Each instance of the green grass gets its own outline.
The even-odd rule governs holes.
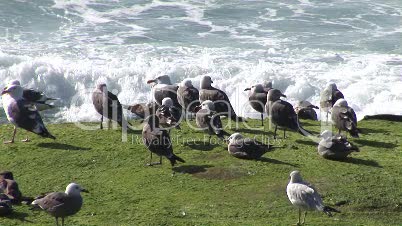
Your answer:
[[[281,139],[274,143],[278,148],[266,154],[262,161],[250,161],[233,158],[227,152],[226,145],[222,144],[208,147],[199,142],[193,142],[189,144],[174,143],[174,152],[187,161],[183,164],[178,164],[174,169],[174,176],[167,160],[160,166],[147,167],[149,152],[143,145],[131,140],[141,136],[140,133],[129,133],[129,142],[121,142],[121,132],[117,130],[82,130],[73,124],[56,124],[48,125],[49,130],[57,137],[56,141],[41,138],[30,133],[31,143],[20,142],[28,133],[18,129],[16,143],[8,145],[0,144],[0,170],[8,170],[12,171],[24,195],[32,196],[49,191],[64,191],[66,185],[73,181],[78,183],[90,190],[91,194],[83,194],[85,204],[79,213],[67,219],[67,225],[240,225],[289,225],[297,223],[297,212],[287,199],[286,188],[289,173],[296,169],[300,170],[304,179],[314,184],[318,189],[325,203],[331,205],[341,202],[347,203],[337,207],[341,212],[330,219],[322,213],[314,212],[307,215],[306,225],[402,225],[402,150],[400,142],[402,138],[402,123],[373,120],[359,122],[359,127],[364,131],[360,139],[351,139],[362,151],[354,154],[345,162],[322,159],[317,153],[316,144],[294,132],[288,132],[286,140]],[[0,225],[54,225],[54,219],[42,211],[30,211],[26,205],[15,206],[13,215],[0,218]],[[179,141],[186,138],[203,139],[204,134],[182,124],[182,130],[172,130],[172,137]],[[272,130],[251,130],[242,126],[237,130],[247,136],[262,135],[272,138]],[[1,140],[8,140],[12,132],[12,125],[3,125],[0,132]],[[318,122],[304,121],[305,128],[317,132],[319,128]],[[261,122],[257,120],[249,120],[249,124],[256,126]]]

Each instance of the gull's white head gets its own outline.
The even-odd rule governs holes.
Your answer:
[[[203,89],[211,87],[211,85],[213,82],[210,76],[204,76],[201,80],[201,89]]]
[[[164,105],[168,107],[172,107],[173,105],[173,100],[171,98],[167,97],[162,100],[162,105]]]
[[[270,101],[276,101],[280,99],[280,97],[285,97],[287,96],[283,94],[280,90],[276,89],[273,89],[269,90],[269,91],[267,95],[267,100]]]
[[[87,190],[83,188],[78,184],[74,183],[70,183],[66,188],[65,193],[68,195],[80,195],[81,192],[88,192]]]
[[[243,138],[243,136],[239,133],[233,133],[232,135],[227,138],[227,140],[230,144],[231,143],[235,141]]]
[[[253,86],[251,90],[253,93],[262,93],[264,92],[264,88],[262,84],[257,84]]]
[[[203,102],[202,103],[201,105],[202,109],[207,109],[213,111],[215,110],[215,108],[214,104],[211,100],[207,100]]]
[[[190,79],[184,79],[180,84],[181,87],[187,87],[188,88],[193,87],[192,82]]]
[[[169,75],[163,75],[161,76],[160,76],[157,78],[158,84],[172,84],[170,79]]]
[[[1,95],[3,95],[7,94],[14,98],[14,99],[18,99],[22,98],[23,94],[23,88],[21,86],[17,85],[9,85],[11,86],[7,86],[2,92]]]
[[[301,176],[300,172],[296,170],[297,171],[292,171],[290,174],[290,180],[292,183],[296,183],[301,182],[303,181]]]
[[[346,100],[341,98],[342,99],[338,99],[335,103],[334,106],[341,107],[348,107],[348,104]]]

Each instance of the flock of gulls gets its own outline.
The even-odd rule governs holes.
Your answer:
[[[210,136],[206,145],[210,145],[212,136],[227,142],[228,153],[235,157],[243,159],[258,159],[267,152],[273,149],[273,146],[258,141],[254,138],[248,138],[239,133],[229,134],[223,129],[221,116],[237,122],[246,121],[237,115],[225,92],[214,87],[210,76],[204,76],[201,81],[200,91],[194,87],[190,79],[186,79],[177,85],[172,83],[168,75],[164,75],[148,81],[152,86],[153,101],[149,103],[143,103],[127,106],[120,103],[116,95],[108,91],[106,84],[98,84],[92,94],[92,99],[95,110],[101,115],[100,128],[103,128],[104,118],[115,122],[121,126],[130,128],[130,124],[124,116],[123,111],[127,109],[145,121],[142,132],[143,143],[150,152],[150,159],[148,165],[162,164],[162,157],[168,158],[172,167],[178,162],[186,161],[174,154],[170,134],[171,129],[180,129],[180,123],[184,120],[195,115],[196,126]],[[338,90],[335,84],[330,84],[321,92],[320,108],[326,115],[328,123],[328,115],[339,132],[335,134],[328,130],[322,131],[320,135],[313,135],[301,126],[299,118],[317,120],[316,106],[303,99],[294,106],[281,98],[287,97],[280,90],[273,88],[272,82],[264,82],[245,89],[248,93],[249,103],[254,110],[261,113],[261,124],[264,125],[264,114],[268,115],[270,122],[275,125],[274,138],[277,139],[277,131],[278,127],[283,129],[283,138],[286,139],[286,130],[298,132],[304,136],[312,136],[320,139],[317,146],[318,153],[325,158],[332,159],[344,159],[352,152],[356,152],[360,150],[348,141],[347,133],[354,137],[358,137],[359,132],[355,113],[344,98],[343,94]],[[7,118],[14,126],[12,140],[3,142],[7,144],[14,143],[17,128],[21,128],[46,138],[56,139],[46,128],[38,111],[54,108],[53,102],[58,98],[51,98],[36,90],[23,88],[18,80],[10,81],[1,94],[4,108]],[[60,219],[63,226],[65,217],[73,215],[79,211],[83,203],[81,192],[88,192],[79,185],[74,183],[69,183],[64,192],[45,193],[35,198],[29,198],[22,196],[11,172],[5,171],[0,174],[0,214],[10,213],[12,204],[24,202],[44,210],[54,217],[58,226]],[[321,211],[331,216],[331,212],[340,212],[335,209],[324,205],[317,191],[314,187],[303,180],[299,171],[293,171],[290,175],[290,179],[287,189],[287,195],[290,201],[299,211],[298,225],[304,224],[307,212],[305,212],[303,221],[301,221],[301,211]],[[159,156],[159,162],[152,162],[152,154]],[[22,142],[28,142],[30,138],[26,137]],[[342,135],[344,130],[347,134]]]

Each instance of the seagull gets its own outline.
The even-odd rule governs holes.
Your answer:
[[[29,102],[23,99],[23,88],[18,85],[11,85],[1,92],[3,100],[3,105],[7,118],[14,126],[14,130],[13,135],[11,141],[3,142],[7,144],[10,143],[14,143],[17,127],[22,128],[26,130],[47,138],[55,139],[55,137],[49,133],[44,124],[41,117],[36,108],[36,107]],[[22,141],[27,143],[29,140],[28,138]]]
[[[94,105],[96,111],[100,114],[101,114],[101,118],[100,129],[103,129],[103,117],[104,117],[108,118],[110,123],[110,120],[116,121],[119,125],[123,127],[123,123],[128,123],[130,126],[131,124],[126,121],[124,117],[123,112],[122,106],[117,97],[117,96],[107,90],[107,85],[103,83],[99,83],[101,84],[98,84],[96,89],[93,91],[92,96],[93,105]]]
[[[187,112],[196,113],[198,109],[196,107],[200,105],[199,96],[199,90],[193,86],[192,81],[189,79],[184,79],[179,85],[179,86],[177,90],[177,95],[178,101],[181,106],[185,111],[185,113]]]
[[[35,106],[38,111],[42,111],[50,109],[56,107],[51,103],[47,103],[48,101],[52,101],[59,100],[59,98],[54,98],[48,97],[42,92],[37,91],[32,89],[25,89],[24,87],[23,92],[23,97],[26,101],[30,102],[35,105]],[[15,85],[21,86],[19,80],[13,80],[9,82],[9,84],[3,89],[6,90],[8,86]]]
[[[359,134],[359,131],[357,127],[357,120],[356,115],[354,111],[350,106],[349,108],[347,101],[344,99],[338,99],[332,108],[332,112],[331,116],[332,120],[335,125],[335,127],[339,130],[339,134],[343,131],[347,131],[353,137],[357,138],[359,137],[358,132]]]
[[[167,127],[166,129],[169,129],[169,133],[170,131],[169,127],[170,128],[174,127],[178,129],[181,129],[179,123],[180,125],[181,119],[181,113],[182,115],[181,109],[179,109],[174,106],[173,107],[173,102],[171,98],[167,97],[162,100],[162,104],[156,111],[156,115],[158,116],[160,123],[160,125]]]
[[[308,101],[300,101],[295,105],[294,109],[299,118],[304,119],[317,120],[317,114],[314,109],[319,109],[318,107],[312,104]]]
[[[21,191],[20,191],[17,183],[14,179],[12,172],[8,171],[2,171],[4,172],[0,172],[0,194],[2,193],[7,196],[11,203],[16,204],[17,204],[21,203],[22,199],[22,195]]]
[[[278,125],[284,129],[284,139],[286,136],[286,129],[290,129],[296,131],[305,136],[308,136],[309,132],[303,129],[299,123],[298,117],[294,110],[293,106],[289,103],[285,101],[280,99],[280,97],[287,97],[279,90],[275,89],[271,89],[268,93],[267,98],[267,102],[265,106],[265,110],[271,119],[271,121],[275,126],[274,139],[276,139],[276,134]]]
[[[213,82],[210,76],[204,76],[201,81],[201,87],[199,95],[199,99],[201,103],[207,100],[213,101],[213,102],[215,106],[216,112],[221,113],[231,118],[232,120],[237,121],[243,121],[243,118],[237,116],[234,110],[226,93],[219,89],[215,88],[211,85]]]
[[[328,114],[331,109],[338,99],[342,99],[345,97],[344,96],[341,91],[339,91],[335,83],[329,83],[326,88],[321,92],[320,97],[320,106],[322,110],[326,112],[326,117],[328,122]]]
[[[264,121],[263,114],[265,110],[265,105],[267,101],[267,92],[265,92],[265,90],[262,84],[257,84],[249,88],[247,88],[243,91],[251,90],[249,93],[249,102],[252,108],[258,112],[262,113],[261,114],[261,121],[263,127],[264,125]]]
[[[157,107],[158,109],[158,104],[155,102],[150,102],[148,103],[142,103],[136,104],[129,106],[124,106],[123,104],[123,107],[128,109],[128,110],[136,115],[142,119],[144,119],[148,117],[150,115],[155,114]]]
[[[61,218],[62,222],[61,226],[64,226],[64,221],[66,217],[76,214],[81,208],[83,203],[83,200],[80,193],[83,192],[89,192],[85,189],[84,189],[79,185],[75,183],[70,183],[66,188],[65,192],[54,192],[50,193],[43,197],[37,199],[33,201],[31,205],[39,207],[44,210],[52,216],[54,216],[56,221],[56,225],[59,226],[59,222],[58,219]]]
[[[159,119],[156,115],[152,115],[147,118],[142,131],[143,144],[147,147],[150,152],[150,161],[148,165],[151,166],[158,164],[162,164],[162,155],[169,159],[172,167],[176,164],[176,161],[182,162],[186,162],[181,158],[177,156],[173,153],[173,149],[171,140],[169,135],[167,131],[163,129],[160,129],[159,124]],[[161,157],[159,163],[152,163],[152,152]]]
[[[320,138],[321,136],[321,140],[318,145],[318,153],[325,158],[330,159],[341,160],[346,158],[350,153],[355,152],[359,152],[359,148],[348,142],[346,138],[342,136],[337,135],[333,135],[330,131],[326,130],[321,133]]]
[[[263,155],[267,152],[272,148],[272,146],[264,144],[254,139],[246,138],[245,138],[239,133],[235,133],[233,134],[227,138],[228,144],[228,153],[237,158],[244,159],[260,159],[262,155]]]
[[[331,217],[332,213],[330,212],[335,212],[340,213],[340,211],[328,206],[324,206],[324,205],[320,196],[314,187],[308,183],[302,180],[301,175],[299,171],[294,171],[290,173],[290,180],[287,186],[287,195],[290,201],[293,205],[299,209],[299,216],[298,220],[297,225],[302,225],[305,223],[305,219],[308,211],[319,211],[324,213]],[[305,211],[304,218],[302,222],[300,222],[301,214],[301,210]]]
[[[214,102],[207,100],[203,102],[202,101],[201,108],[196,114],[196,125],[201,129],[209,133],[209,144],[211,144],[211,135],[215,135],[222,140],[224,140],[224,135],[228,135],[229,137],[229,134],[222,129],[222,123],[218,114],[216,114]]]
[[[157,84],[153,86],[152,91],[153,97],[159,106],[160,105],[162,104],[162,100],[166,97],[170,97],[173,100],[174,106],[179,108],[181,107],[178,101],[177,93],[178,87],[177,85],[173,85],[168,75],[163,75],[153,79],[149,80],[148,79],[147,84],[155,83]]]

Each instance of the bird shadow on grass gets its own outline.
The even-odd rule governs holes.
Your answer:
[[[311,140],[303,140],[297,139],[299,140],[294,141],[300,144],[311,146],[316,146],[319,144]]]
[[[298,167],[298,165],[296,164],[289,163],[274,159],[266,158],[267,157],[262,157],[258,159],[255,160],[257,161],[270,163],[275,164],[279,164],[286,165],[294,167]]]
[[[301,125],[306,126],[319,126],[319,122],[318,121],[310,120],[302,120],[300,123]]]
[[[366,146],[368,146],[380,148],[394,148],[398,146],[398,145],[392,143],[388,143],[380,141],[364,140],[359,140],[357,139],[352,142],[354,142],[361,145]]]
[[[360,133],[364,134],[377,133],[382,133],[389,132],[389,131],[382,129],[365,128],[364,128],[359,128]]]
[[[43,148],[54,149],[62,150],[66,150],[81,151],[89,150],[92,148],[80,147],[76,146],[67,144],[59,143],[40,143],[36,146]]]
[[[206,169],[214,166],[212,165],[184,165],[182,166],[174,167],[173,170],[174,171],[178,173],[195,174],[205,172],[208,170]]]
[[[209,144],[208,141],[189,141],[183,144],[186,146],[187,146],[192,149],[202,151],[210,151],[219,145],[217,144],[213,144],[215,143]]]
[[[234,131],[241,133],[249,133],[257,135],[258,134],[267,134],[269,133],[269,129],[265,129],[265,132],[263,129],[259,128],[241,128],[237,129],[234,129]]]
[[[336,161],[350,163],[354,164],[370,166],[379,168],[383,168],[382,166],[378,164],[379,163],[373,160],[368,160],[353,158],[352,157],[342,160],[333,160],[331,161]]]
[[[3,217],[10,219],[14,219],[19,220],[25,222],[32,223],[34,222],[24,219],[29,216],[27,213],[25,213],[13,211],[11,214],[10,214]]]

